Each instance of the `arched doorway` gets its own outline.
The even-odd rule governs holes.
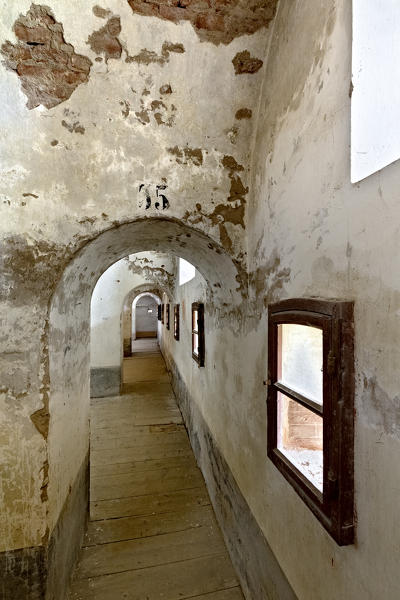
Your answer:
[[[134,300],[132,307],[132,340],[147,338],[157,338],[158,308],[158,301],[149,294],[144,294]]]
[[[148,285],[143,285],[134,288],[128,293],[124,300],[121,317],[121,327],[123,350],[123,357],[129,357],[132,353],[132,341],[134,338],[134,324],[132,315],[133,315],[134,302],[142,295],[150,295],[156,302],[158,306],[161,302],[162,290],[154,287],[150,289]]]
[[[74,531],[70,532],[70,540],[79,545],[81,534],[87,514],[87,470],[89,458],[89,427],[90,303],[92,292],[97,280],[108,267],[123,257],[136,252],[150,250],[170,253],[184,258],[197,267],[208,283],[209,307],[217,328],[223,326],[224,314],[233,310],[241,303],[245,280],[241,271],[225,250],[212,239],[203,233],[174,220],[155,218],[148,218],[125,224],[103,232],[84,246],[67,265],[53,295],[49,314],[48,331],[48,372],[44,374],[45,388],[49,390],[45,397],[44,415],[48,411],[49,422],[47,462],[49,482],[47,491],[48,499],[47,528],[51,532],[58,521],[66,500],[72,493],[76,499],[74,507],[75,520]],[[73,310],[67,299],[74,298]]]

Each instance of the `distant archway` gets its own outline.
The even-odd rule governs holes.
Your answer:
[[[161,303],[161,298],[163,291],[156,288],[146,289],[149,286],[140,286],[135,288],[128,293],[124,300],[121,317],[121,328],[123,351],[123,357],[130,357],[132,354],[132,342],[135,337],[135,333],[134,310],[136,302],[141,298],[145,296],[151,296],[158,305]]]

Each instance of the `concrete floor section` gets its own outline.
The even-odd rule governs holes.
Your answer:
[[[208,600],[241,600],[243,596],[214,514],[201,472],[196,464],[176,401],[168,379],[164,361],[157,347],[148,340],[142,340],[139,356],[124,361],[125,382],[131,386],[130,392],[123,395],[91,400],[90,520],[79,562],[75,571],[68,600],[176,600],[185,598]]]

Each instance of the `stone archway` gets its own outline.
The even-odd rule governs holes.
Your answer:
[[[65,553],[67,540],[70,548],[79,547],[81,536],[87,513],[89,442],[89,380],[90,302],[93,289],[100,275],[112,264],[127,255],[150,250],[167,253],[182,257],[192,263],[204,277],[208,285],[208,299],[210,310],[215,316],[215,327],[223,326],[223,315],[235,311],[242,301],[246,283],[246,279],[240,267],[222,247],[207,235],[174,219],[148,218],[124,224],[105,231],[84,245],[67,265],[59,280],[52,298],[45,335],[44,345],[48,354],[48,368],[44,374],[42,419],[48,423],[47,452],[44,475],[46,479],[46,530],[52,532],[57,526],[58,536],[55,552]],[[71,510],[74,512],[74,532],[70,531]]]

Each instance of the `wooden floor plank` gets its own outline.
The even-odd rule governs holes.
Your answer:
[[[106,427],[100,428],[91,423],[91,439],[98,437],[120,437],[126,435],[130,435],[139,438],[145,438],[153,434],[165,435],[182,432],[187,432],[183,423],[177,424],[161,424],[157,425],[151,424],[143,426],[135,426],[131,423],[121,419],[121,421],[116,424],[108,424]]]
[[[198,487],[160,494],[155,494],[110,500],[91,502],[90,509],[91,520],[108,519],[114,519],[119,517],[132,516],[141,516],[161,514],[176,511],[184,511],[197,506],[205,506],[210,505],[210,501],[205,486]]]
[[[151,459],[139,461],[131,461],[124,463],[114,463],[112,464],[99,462],[91,466],[91,473],[92,477],[101,477],[118,474],[129,473],[136,473],[146,471],[157,470],[167,468],[172,468],[183,467],[187,468],[192,467],[196,467],[196,462],[193,455],[176,456],[158,459]]]
[[[237,586],[237,580],[232,566],[227,554],[223,553],[219,556],[205,557],[159,566],[136,570],[132,570],[122,573],[78,580],[73,583],[72,588],[71,600],[115,600],[119,599],[134,600],[182,600]]]
[[[221,554],[226,550],[218,528],[208,525],[183,531],[168,533],[152,536],[97,545],[84,548],[81,557],[80,563],[76,573],[76,579],[82,579],[88,577],[93,577],[177,562],[190,559]]]
[[[146,516],[124,517],[90,522],[84,540],[85,547],[101,544],[158,535],[200,527],[211,523],[215,525],[213,511],[210,506],[194,506],[185,507],[181,510],[168,513],[152,514]]]
[[[189,444],[182,444],[182,442],[176,443],[160,444],[145,446],[136,446],[118,448],[104,449],[96,449],[91,451],[91,464],[106,464],[119,463],[152,459],[154,460],[168,457],[185,456],[190,455],[192,452]]]
[[[129,436],[123,434],[119,437],[110,437],[98,435],[93,437],[91,441],[91,449],[94,451],[98,449],[127,448],[138,447],[144,447],[147,445],[155,445],[159,444],[166,445],[176,443],[180,443],[183,445],[188,445],[189,441],[185,431],[181,430],[173,433],[153,433],[138,435],[134,432]]]
[[[93,399],[91,403],[91,447],[90,520],[79,563],[75,572],[69,600],[182,600],[186,599],[211,600],[244,600],[212,509],[203,478],[194,458],[186,431],[169,382],[159,380],[167,375],[161,355],[148,355],[124,361],[124,370],[135,378],[142,366],[153,381],[132,382],[129,393],[108,398]]]
[[[233,588],[232,588],[204,594],[200,596],[191,597],[191,600],[243,600],[243,595],[240,587],[238,586]]]
[[[189,489],[195,487],[200,487],[203,483],[203,479],[199,468],[192,469],[174,468],[172,469],[163,469],[141,473],[124,474],[106,477],[94,478],[91,479],[90,497],[92,501],[118,498],[168,492],[183,489]]]

